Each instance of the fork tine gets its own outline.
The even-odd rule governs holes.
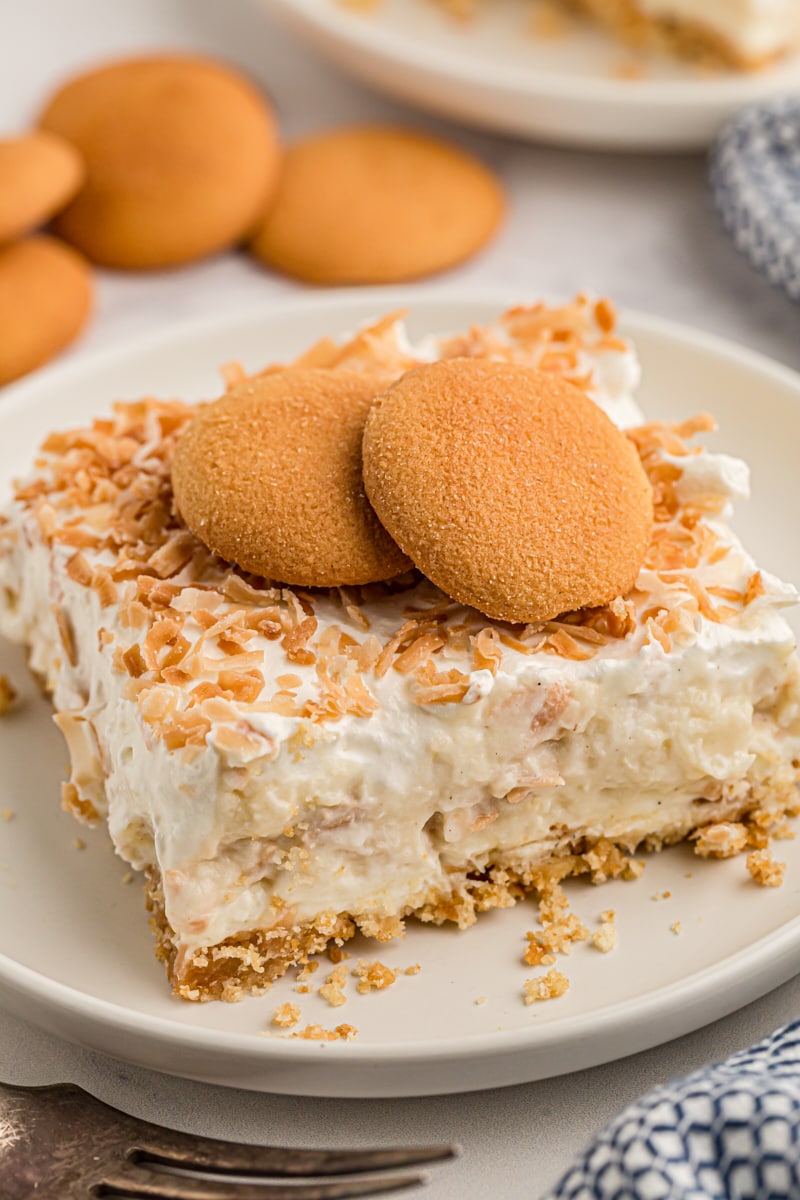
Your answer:
[[[344,1200],[348,1197],[367,1196],[403,1190],[427,1182],[424,1175],[394,1175],[371,1179],[341,1180],[302,1184],[289,1184],[265,1181],[259,1184],[207,1181],[150,1170],[145,1167],[132,1165],[120,1168],[119,1172],[106,1174],[103,1179],[93,1190],[95,1196],[115,1195],[135,1200]]]
[[[361,1172],[403,1168],[443,1161],[455,1157],[459,1152],[457,1147],[444,1144],[413,1147],[358,1150],[307,1150],[266,1147],[199,1137],[149,1126],[132,1144],[129,1154],[134,1161],[153,1163],[190,1170],[246,1176],[311,1177],[317,1175],[357,1174]]]

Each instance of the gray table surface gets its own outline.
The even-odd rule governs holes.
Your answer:
[[[83,64],[142,49],[183,48],[218,54],[250,70],[274,95],[287,137],[355,119],[408,121],[446,134],[482,155],[504,179],[511,198],[509,219],[499,240],[473,263],[425,286],[431,289],[501,286],[526,297],[588,288],[613,295],[618,303],[716,332],[800,369],[800,310],[752,273],[720,230],[708,200],[704,161],[693,157],[623,157],[547,149],[463,130],[406,110],[361,88],[318,61],[273,21],[266,0],[31,0],[14,5],[0,3],[0,136],[25,127],[55,84]],[[458,1140],[465,1150],[462,1159],[437,1171],[425,1194],[432,1200],[460,1200],[492,1194],[500,1199],[538,1195],[554,1182],[575,1151],[627,1102],[659,1082],[746,1045],[794,1016],[800,1008],[800,977],[738,1013],[676,1042],[603,1067],[535,1084],[458,1096],[378,1101],[303,1099],[228,1090],[161,1076],[61,1042],[0,1013],[0,1077],[24,1084],[69,1079],[125,1110],[197,1133],[290,1144],[368,1144],[436,1139]],[[222,313],[304,290],[268,274],[237,254],[183,270],[138,276],[101,273],[95,320],[72,354],[76,357],[195,315]]]

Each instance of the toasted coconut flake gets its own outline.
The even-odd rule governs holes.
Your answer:
[[[594,318],[599,328],[606,334],[610,333],[615,327],[617,319],[616,309],[611,301],[607,298],[601,298],[594,304]]]
[[[473,655],[474,670],[489,670],[494,677],[502,661],[502,651],[499,636],[497,630],[491,627],[485,627],[470,639]]]
[[[148,669],[143,657],[140,646],[135,642],[123,651],[118,651],[114,658],[114,665],[119,669],[124,669],[132,678],[140,678]]]
[[[445,643],[445,638],[438,632],[429,631],[422,633],[404,650],[392,662],[393,669],[403,674],[411,674],[419,664],[426,660],[429,655],[439,650]]]
[[[745,607],[749,606],[756,599],[765,594],[765,589],[762,575],[760,571],[757,571],[749,577],[747,584],[743,602]]]
[[[306,647],[309,641],[316,631],[318,622],[314,616],[307,616],[293,629],[284,636],[282,643],[283,648],[289,661],[302,665],[309,665],[315,662],[315,655]]]
[[[191,560],[197,546],[197,542],[193,534],[185,530],[180,530],[172,533],[169,537],[148,559],[148,566],[159,578],[164,579],[172,577],[185,567]]]
[[[369,670],[375,666],[381,654],[381,644],[374,635],[370,635],[367,639],[356,648],[352,656],[359,670],[365,672]]]
[[[592,657],[594,652],[587,647],[582,647],[575,638],[561,626],[545,640],[543,648],[548,652],[576,661],[584,661]]]
[[[236,670],[224,670],[219,672],[218,679],[219,685],[222,689],[236,700],[242,703],[254,703],[261,695],[265,685],[263,674],[258,670],[253,668],[246,672],[240,672]]]
[[[74,581],[85,587],[90,586],[92,579],[92,569],[84,556],[79,550],[71,557],[66,564],[66,572]]]
[[[77,655],[73,629],[68,614],[55,606],[52,610],[62,646],[65,654],[71,666],[77,666]]]
[[[205,745],[207,737],[211,730],[211,724],[209,720],[195,710],[182,713],[173,713],[170,719],[161,732],[162,738],[168,750],[180,749],[188,745]]]
[[[109,569],[98,565],[92,572],[91,579],[91,587],[96,592],[101,610],[116,604],[118,600],[118,588],[112,577]]]

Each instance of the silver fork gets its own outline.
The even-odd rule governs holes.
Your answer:
[[[425,1182],[425,1175],[405,1173],[366,1177],[363,1173],[416,1166],[452,1158],[459,1148],[445,1145],[365,1150],[300,1150],[256,1146],[198,1137],[170,1130],[127,1115],[99,1101],[75,1085],[64,1084],[30,1088],[0,1083],[0,1195],[3,1200],[91,1200],[96,1197],[119,1196],[139,1200],[336,1200],[400,1190]],[[358,1175],[362,1178],[314,1181],[314,1177]],[[274,1182],[281,1179],[307,1182]]]

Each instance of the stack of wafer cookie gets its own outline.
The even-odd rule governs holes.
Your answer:
[[[491,173],[473,157],[433,137],[405,129],[365,126],[328,131],[282,149],[274,108],[253,82],[225,64],[199,57],[160,55],[118,61],[84,73],[61,86],[42,109],[37,130],[0,144],[0,385],[41,365],[72,341],[88,318],[92,288],[88,262],[116,270],[170,269],[241,246],[265,266],[303,281],[324,285],[387,283],[417,278],[448,269],[477,252],[493,236],[504,211],[504,194]],[[50,221],[52,233],[32,232]]]

